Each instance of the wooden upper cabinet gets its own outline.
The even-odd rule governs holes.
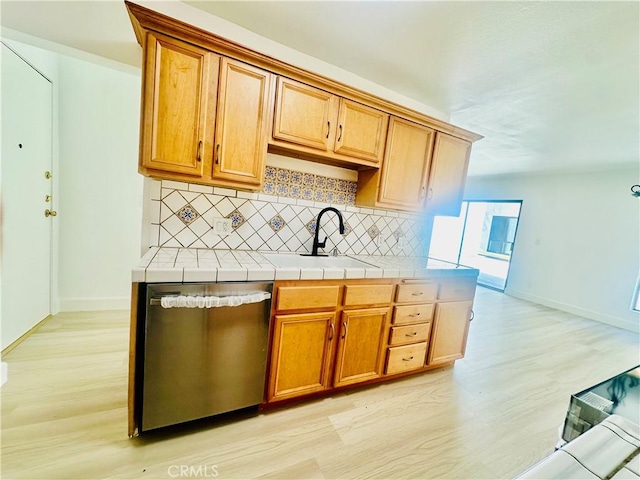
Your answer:
[[[358,159],[366,161],[361,163],[372,164],[379,163],[383,158],[389,115],[376,109],[332,94],[320,89],[279,76],[278,83],[273,130],[273,137],[275,144],[286,149],[337,160],[347,163],[352,159]]]
[[[327,151],[333,147],[333,136],[336,127],[335,122],[338,109],[338,97],[329,93],[283,77],[279,77],[277,91],[273,131],[273,138],[313,148],[322,151]]]
[[[471,148],[471,142],[444,133],[438,132],[436,136],[431,170],[429,178],[426,207],[428,214],[458,216],[460,212],[466,179]]]
[[[204,172],[204,150],[208,135],[213,135],[216,87],[219,57],[199,47],[156,33],[148,33],[147,37],[144,63],[143,104],[141,136],[141,171],[146,168],[201,177]]]
[[[241,62],[222,57],[221,64],[215,137],[213,177],[240,184],[252,185],[262,185],[268,138],[271,85],[272,74]]]
[[[406,210],[420,210],[424,205],[432,146],[435,131],[427,127],[395,117],[391,117],[384,161],[381,170],[360,171],[359,176],[356,204],[376,206]]]
[[[338,121],[338,128],[334,150],[337,153],[378,162],[382,161],[389,119],[389,115],[373,108],[343,98],[340,102]]]

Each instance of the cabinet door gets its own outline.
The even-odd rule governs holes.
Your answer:
[[[274,138],[325,151],[332,150],[335,132],[338,104],[338,98],[332,94],[279,76],[278,82],[273,133]]]
[[[201,177],[203,173],[203,152],[207,136],[213,134],[213,127],[217,81],[218,57],[203,49],[162,35],[149,33],[147,37],[144,77],[143,109],[141,163],[142,167],[169,172],[185,174]]]
[[[380,308],[378,309],[370,309],[347,311],[343,311],[340,326],[340,333],[334,378],[334,387],[357,383],[381,376],[384,335],[385,329],[389,315],[389,308]]]
[[[431,346],[429,350],[428,361],[429,365],[451,362],[464,356],[472,306],[472,301],[462,301],[460,302],[452,302],[438,303],[436,307],[431,336]]]
[[[330,312],[292,315],[276,315],[273,335],[269,381],[268,401],[272,401],[294,397],[324,390],[328,388],[330,379],[329,372],[333,341],[335,333],[335,312]]]
[[[463,196],[471,148],[471,143],[467,141],[439,132],[436,135],[431,171],[429,177],[427,200],[427,210],[429,214],[435,214],[455,216],[459,215]]]
[[[258,186],[262,183],[268,139],[269,97],[271,78],[270,73],[234,60],[222,58],[214,151],[214,178],[227,180],[241,185]]]
[[[382,205],[413,209],[420,209],[423,205],[426,194],[426,186],[430,157],[434,134],[432,129],[397,118],[392,117],[390,121],[385,160],[383,164],[378,195],[378,202]]]
[[[385,141],[388,127],[389,115],[378,110],[346,99],[341,99],[338,120],[338,126],[334,152],[375,162],[379,162],[383,159]]]

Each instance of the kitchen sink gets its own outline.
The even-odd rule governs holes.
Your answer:
[[[347,256],[307,256],[296,254],[265,253],[261,254],[276,267],[285,268],[289,267],[304,268],[376,268],[374,266]]]

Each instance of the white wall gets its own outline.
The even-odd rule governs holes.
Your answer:
[[[59,74],[60,192],[58,205],[60,228],[60,263],[59,286],[61,311],[129,308],[131,267],[139,261],[143,195],[143,178],[137,172],[140,107],[140,76],[65,56],[60,56],[58,66]]]
[[[639,331],[639,315],[630,309],[634,286],[639,272],[640,260],[640,200],[629,195],[631,185],[638,183],[639,168],[631,168],[609,171],[551,175],[531,175],[488,177],[469,177],[464,198],[472,200],[522,199],[523,203],[506,293],[521,298],[634,331]]]

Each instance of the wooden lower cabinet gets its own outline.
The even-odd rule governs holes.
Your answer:
[[[335,312],[322,312],[309,314],[275,315],[268,390],[268,401],[290,398],[317,392],[324,390],[329,387],[330,377],[330,365],[333,342],[335,335]]]
[[[472,304],[472,300],[466,301],[450,302],[438,303],[436,306],[432,330],[432,341],[428,356],[428,364],[433,365],[445,363],[449,363],[464,356],[471,315]]]
[[[385,328],[388,322],[389,314],[389,308],[379,308],[348,311],[343,311],[340,326],[340,336],[338,342],[337,357],[334,372],[334,386],[337,387],[356,383],[380,377],[382,368],[382,358]]]
[[[464,355],[475,286],[475,277],[456,278],[449,277],[408,283],[402,279],[314,281],[284,281],[275,283],[268,385],[266,403],[277,402],[367,382],[383,381],[385,377],[402,375],[425,370],[452,363]]]

